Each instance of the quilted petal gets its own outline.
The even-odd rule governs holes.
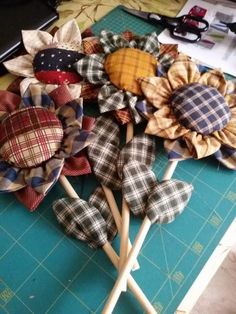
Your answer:
[[[148,52],[157,58],[159,56],[160,52],[160,44],[158,38],[157,32],[154,32],[148,35],[142,36],[136,39],[137,44],[137,48],[144,51]]]
[[[176,180],[168,180],[156,184],[148,198],[146,210],[145,209],[146,214],[152,223],[168,223],[174,220],[177,215],[181,214],[184,209],[188,203],[190,199],[193,189],[192,185],[182,181]]]

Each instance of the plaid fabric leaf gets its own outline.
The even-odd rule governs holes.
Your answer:
[[[204,86],[198,83],[193,83],[179,88],[172,93],[171,100],[171,105],[176,116],[179,122],[187,128],[202,134],[208,135],[216,131],[220,130],[229,122],[231,114],[228,106],[225,101],[223,96],[218,92],[216,88],[208,86]]]
[[[95,175],[98,181],[103,184],[109,188],[113,190],[119,190],[121,187],[121,182],[118,176],[117,172],[116,163],[119,156],[119,148],[118,148],[110,143],[101,141],[96,141],[91,144],[88,148],[88,155]]]
[[[113,216],[111,212],[104,193],[102,188],[98,187],[89,198],[89,204],[94,207],[99,209],[99,211],[102,216],[106,222],[107,238],[109,242],[112,242],[115,237],[117,233],[117,230],[115,222]]]
[[[100,85],[104,84],[108,82],[108,78],[106,72],[105,74],[104,67],[105,55],[103,54],[94,54],[86,56],[85,57],[74,64],[74,66],[77,71],[80,75],[91,83],[94,84]]]
[[[94,145],[96,145],[96,141],[97,141],[102,143],[107,142],[118,147],[120,143],[120,131],[119,127],[112,117],[106,116],[108,117],[102,116],[101,116],[96,119],[95,125],[93,131],[96,135],[96,140],[94,141]]]
[[[128,107],[129,110],[133,120],[136,124],[140,123],[142,120],[142,118],[135,107],[137,102],[137,96],[133,96],[130,92],[127,92],[120,90],[113,85],[104,85],[100,90],[100,91],[98,95],[98,101],[100,112],[103,113],[116,110],[122,109]]]
[[[156,184],[148,198],[146,210],[145,209],[146,214],[152,223],[169,223],[174,220],[177,215],[181,214],[188,202],[191,196],[193,189],[193,185],[177,180],[168,180]]]
[[[130,160],[133,161],[137,161],[147,166],[151,166],[155,159],[155,138],[142,133],[137,135],[129,142],[123,147],[120,153],[119,158],[117,162],[117,170],[118,174],[122,179],[123,169],[124,165],[128,163]]]
[[[220,149],[215,153],[214,154],[215,158],[222,164],[230,169],[236,170],[236,149],[230,148],[224,145],[222,145]]]
[[[130,209],[134,215],[139,215],[144,216],[148,197],[154,187],[156,183],[156,179],[155,175],[148,166],[137,161],[131,161],[124,165],[123,171],[122,192],[125,199]]]
[[[53,210],[59,223],[62,225],[66,233],[74,237],[87,243],[91,248],[95,248],[102,247],[107,241],[106,221],[104,219],[101,215],[97,208],[90,205],[85,201],[81,199],[77,198],[66,198],[57,200],[53,204]]]

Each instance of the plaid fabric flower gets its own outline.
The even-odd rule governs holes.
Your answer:
[[[166,76],[145,78],[140,79],[141,88],[148,102],[152,104],[156,111],[152,114],[147,115],[148,123],[145,132],[148,134],[159,136],[165,139],[164,146],[168,154],[169,160],[181,160],[190,158],[199,159],[212,155],[216,157],[222,164],[231,169],[236,169],[236,105],[235,82],[226,80],[223,73],[218,70],[210,70],[206,71],[205,67],[198,65],[187,56],[180,54],[173,64],[170,66]],[[138,109],[142,110],[141,105]],[[144,111],[147,109],[143,106]]]
[[[90,145],[88,148],[88,153],[89,159],[92,165],[94,173],[99,182],[103,184],[113,190],[119,190],[121,187],[121,182],[118,176],[117,171],[116,165],[119,154],[119,128],[112,118],[107,118],[102,116],[97,118],[94,130],[93,130],[97,137]]]
[[[147,166],[151,166],[155,159],[155,139],[152,137],[148,135],[142,133],[137,135],[134,138],[124,146],[120,152],[120,154],[117,163],[117,171],[120,178],[122,179],[124,165],[128,163],[130,161],[137,161]]]
[[[103,206],[103,214],[95,207],[83,200],[78,198],[65,198],[57,200],[53,204],[53,210],[59,223],[62,225],[66,233],[80,240],[85,242],[92,248],[97,248],[101,247],[108,241],[112,241],[116,234],[114,227],[114,223],[111,223],[111,215],[107,211],[107,207]]]
[[[73,63],[84,57],[81,33],[75,20],[69,21],[59,28],[53,36],[48,32],[37,30],[28,30],[22,31],[22,38],[25,50],[29,53],[4,62],[4,65],[10,73],[19,76],[24,77],[20,84],[21,95],[24,95],[26,91],[31,84],[43,84],[48,93],[62,84],[67,84],[71,94],[74,99],[79,98],[80,86],[81,76],[74,70]]]
[[[98,102],[101,113],[112,111],[120,110],[124,108],[128,108],[132,119],[136,124],[141,122],[142,118],[136,108],[136,104],[142,94],[137,79],[141,76],[146,77],[156,73],[158,62],[163,63],[167,66],[173,62],[173,55],[166,50],[165,53],[160,51],[160,45],[157,38],[157,34],[153,33],[149,35],[139,37],[130,32],[126,32],[120,35],[114,33],[109,31],[102,31],[99,39],[105,53],[91,54],[75,63],[75,67],[79,74],[92,84],[102,86],[98,95]],[[118,122],[124,117],[122,124],[127,123],[127,115],[120,115]]]
[[[155,175],[148,166],[136,161],[131,161],[125,165],[123,169],[123,184],[122,189],[124,197],[134,215],[140,215],[142,216],[147,215],[152,223],[168,223],[174,220],[175,217],[183,211],[189,200],[193,189],[192,185],[178,180],[171,180],[160,182],[156,181]]]
[[[18,193],[19,199],[24,200],[30,210],[34,209],[39,200],[43,199],[41,195],[45,196],[58,179],[66,163],[65,173],[77,175],[90,172],[90,168],[84,155],[77,155],[95,138],[91,130],[93,123],[93,119],[87,118],[83,119],[83,109],[81,100],[75,101],[71,98],[70,94],[66,86],[62,86],[53,92],[52,97],[42,92],[41,85],[36,85],[31,90],[27,90],[20,103],[18,100],[13,113],[4,112],[0,121],[1,134],[0,139],[1,143],[0,154],[0,192],[14,192],[26,188],[31,195],[27,195],[23,193]],[[79,158],[82,165],[87,167],[80,172],[78,168],[75,172],[70,166],[79,165],[76,156]],[[51,99],[60,99],[59,106]],[[65,159],[70,159],[67,165]],[[5,92],[6,94],[11,96],[11,93]],[[3,103],[0,109],[4,109]],[[29,199],[33,201],[29,205]],[[66,103],[63,103],[63,98]]]

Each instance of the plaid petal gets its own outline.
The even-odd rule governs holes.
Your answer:
[[[76,70],[80,75],[91,83],[94,84],[101,85],[105,83],[107,83],[108,79],[106,72],[105,74],[104,65],[105,55],[103,54],[94,54],[86,56],[74,64],[74,66]]]
[[[117,230],[116,225],[108,204],[104,193],[102,188],[98,187],[89,198],[89,205],[99,209],[99,211],[103,218],[106,222],[107,238],[109,242],[112,242],[115,237],[117,233]]]
[[[28,186],[21,189],[19,190],[14,193],[18,200],[31,212],[35,210],[44,199],[45,195],[37,193],[33,188]]]
[[[154,137],[141,133],[141,134],[136,135],[133,139],[124,146],[120,153],[119,158],[117,162],[117,170],[118,174],[122,179],[123,169],[124,165],[128,163],[130,160],[139,162],[146,165],[147,166],[151,166],[155,159],[155,141]]]
[[[41,84],[30,84],[29,86],[24,93],[22,97],[22,101],[20,105],[19,104],[19,109],[24,108],[33,107],[31,106],[47,108],[49,110],[53,112],[55,111],[55,107],[54,103],[52,99],[47,93],[45,90],[45,86]]]
[[[104,52],[103,51],[103,48],[100,42],[98,37],[86,37],[88,38],[84,38],[82,42],[83,46],[84,53],[87,55],[95,54]]]
[[[158,36],[156,32],[154,32],[148,35],[142,36],[136,38],[137,48],[144,51],[148,52],[157,58],[159,56],[160,52],[160,42],[159,44]]]
[[[193,189],[193,185],[177,180],[168,180],[156,184],[148,198],[146,210],[145,209],[146,214],[152,223],[169,223],[175,219],[177,215],[181,214],[188,202],[191,196]]]
[[[71,198],[65,198],[57,200],[53,204],[53,210],[59,223],[62,225],[66,233],[73,236],[78,239],[87,242],[90,247],[93,248],[102,247],[107,241],[106,221],[104,219],[96,208],[90,205],[85,201],[79,198],[75,199]]]
[[[18,190],[21,189],[27,185],[24,179],[24,174],[20,168],[14,167],[3,160],[0,160],[0,193],[3,192],[13,192]]]
[[[132,118],[130,112],[127,108],[123,108],[125,109],[115,110],[113,113],[113,114],[116,119],[121,125],[126,124],[130,122],[132,122]]]
[[[0,121],[7,115],[13,111],[18,107],[21,100],[20,96],[8,91],[2,91],[4,90],[0,91]]]
[[[113,145],[118,146],[119,146],[120,142],[120,132],[119,127],[112,117],[107,117],[101,116],[96,119],[96,122],[93,131],[96,135],[97,137],[95,141],[94,140],[94,144],[95,146],[97,141],[101,143],[108,142]]]
[[[220,149],[216,152],[214,154],[215,158],[222,164],[228,168],[234,170],[236,170],[236,149],[233,149],[226,146],[222,145]]]
[[[146,119],[150,119],[151,115],[152,117],[155,110],[153,106],[145,100],[141,100],[136,103],[136,108],[142,116]]]
[[[112,32],[107,30],[103,30],[100,35],[100,41],[106,54],[108,54],[120,48],[131,47],[130,42],[130,41],[123,36],[119,34],[116,34]]]
[[[88,82],[82,82],[81,85],[81,97],[85,102],[88,101],[93,101],[97,100],[98,95],[100,88],[100,87],[95,86],[91,84]]]
[[[131,161],[124,165],[123,171],[122,192],[125,199],[130,209],[134,215],[144,215],[145,213],[146,204],[148,197],[156,183],[156,179],[155,175],[148,166],[137,161]]]
[[[193,158],[193,152],[191,152],[187,146],[185,141],[181,138],[180,139],[172,140],[165,140],[164,143],[164,147],[167,152],[168,159],[171,161],[178,160],[183,160]]]
[[[75,155],[66,159],[65,158],[65,163],[63,167],[62,174],[66,176],[78,176],[82,175],[89,174],[92,172],[91,167],[84,150]]]
[[[99,140],[91,144],[88,148],[88,155],[95,175],[99,182],[103,184],[113,190],[119,190],[121,187],[121,182],[118,176],[117,172],[116,163],[119,156],[119,150],[116,146],[111,144],[112,143],[104,142]]]

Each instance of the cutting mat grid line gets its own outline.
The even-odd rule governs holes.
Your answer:
[[[29,213],[17,200],[13,200],[11,195],[0,195],[0,314],[6,313],[15,314],[40,313],[57,314],[78,313],[82,314],[100,313],[116,277],[116,272],[102,250],[94,251],[79,241],[66,237],[57,222],[52,211],[51,205],[54,200],[66,195],[59,183],[57,183],[35,213]],[[169,225],[158,226],[152,226],[139,257],[141,269],[132,274],[156,308],[158,313],[172,314],[223,236],[236,214],[236,180],[234,172],[220,167],[211,157],[200,161],[180,161],[173,177],[189,182],[193,182],[195,189],[188,207],[181,216]],[[110,29],[115,32],[119,32],[129,29],[139,34],[149,33],[156,30],[155,27],[125,13],[118,7],[93,26],[93,30],[97,34],[103,29]],[[88,175],[81,178],[70,178],[71,182],[82,198],[87,199],[96,184],[92,176]],[[129,313],[144,313],[132,295],[123,294],[114,312],[118,314]],[[165,170],[167,160],[161,141],[158,147],[157,156],[153,169],[157,177],[161,178]],[[131,218],[130,236],[133,241],[139,229],[142,220]],[[113,245],[118,251],[119,239],[115,239]]]

